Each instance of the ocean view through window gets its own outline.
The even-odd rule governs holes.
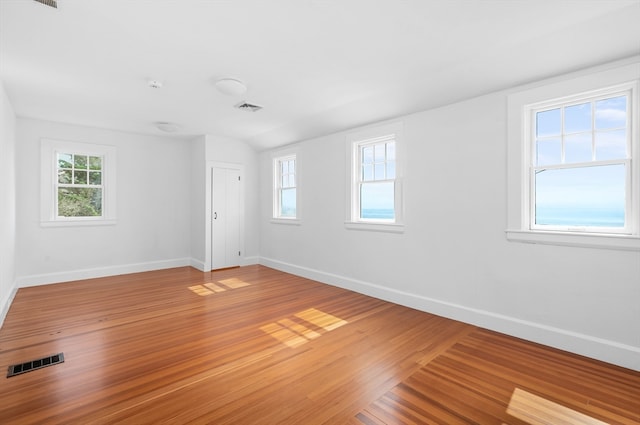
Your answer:
[[[530,205],[531,229],[546,230],[602,232],[621,232],[628,229],[628,205],[630,201],[631,129],[629,113],[630,89],[615,88],[598,93],[572,97],[530,107],[529,112],[531,118],[530,169],[531,196]]]
[[[402,233],[404,229],[403,214],[403,194],[402,185],[403,159],[402,136],[404,125],[400,122],[395,122],[362,129],[347,135],[347,159],[350,165],[350,170],[348,183],[350,187],[347,209],[346,227],[352,229]]]

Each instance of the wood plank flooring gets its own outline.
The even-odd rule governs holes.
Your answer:
[[[581,423],[640,424],[640,373],[635,372],[449,320],[263,267],[251,266],[205,274],[189,267],[20,289],[0,331],[0,368],[63,351],[66,362],[9,378],[0,377],[0,424],[307,424],[572,424]]]

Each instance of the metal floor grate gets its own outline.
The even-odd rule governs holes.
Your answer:
[[[7,378],[24,373],[39,369],[57,364],[64,362],[64,356],[62,352],[57,354],[53,355],[19,364],[13,365],[9,365],[7,373]]]

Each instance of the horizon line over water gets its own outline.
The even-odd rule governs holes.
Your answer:
[[[361,211],[361,217],[368,219],[395,219],[395,213],[394,209],[386,209],[382,208],[378,209],[374,208],[370,208],[366,209],[364,207]]]
[[[555,207],[546,207],[536,206],[536,224],[545,225],[558,225],[575,226],[598,227],[624,227],[625,223],[625,212],[624,208],[598,208],[586,209]],[[382,209],[370,208],[361,210],[362,218],[373,219],[395,219],[394,209]]]
[[[598,227],[616,227],[621,228],[625,226],[625,208],[588,208],[548,207],[536,206],[536,224],[543,225],[558,225],[575,226]]]

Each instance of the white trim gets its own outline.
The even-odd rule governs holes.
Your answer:
[[[345,228],[351,230],[358,230],[400,233],[404,232],[404,201],[403,178],[405,171],[405,148],[403,140],[404,123],[400,121],[366,127],[345,135],[346,145],[346,161],[347,167],[346,174],[346,197]],[[365,220],[359,219],[359,184],[360,160],[359,147],[365,144],[374,143],[390,140],[390,135],[395,142],[395,164],[394,193],[395,197],[394,202],[395,220]]]
[[[200,262],[197,264],[204,264],[204,269],[197,268],[203,271],[211,271],[212,263],[212,218],[213,213],[212,208],[212,186],[213,172],[214,168],[220,168],[238,170],[241,178],[239,191],[240,203],[239,220],[240,224],[239,235],[240,238],[239,247],[241,253],[240,264],[243,264],[245,252],[245,238],[244,234],[245,230],[245,167],[243,164],[217,161],[206,161],[205,198],[205,258],[204,263]]]
[[[0,328],[1,328],[10,308],[13,301],[17,293],[18,288],[14,285],[8,295],[5,299],[1,301],[0,306]]]
[[[379,232],[396,233],[404,233],[404,225],[400,224],[390,223],[361,222],[356,222],[346,221],[344,224],[346,229],[353,230],[375,231]]]
[[[116,175],[117,171],[116,156],[116,150],[114,146],[75,142],[42,138],[41,142],[40,175],[41,181],[40,195],[41,227],[47,227],[92,226],[113,225],[117,223]],[[59,152],[89,155],[95,155],[103,157],[103,213],[101,217],[80,217],[76,218],[62,217],[56,217],[56,201],[55,188],[57,176],[56,177],[55,156]]]
[[[531,131],[524,116],[527,106],[553,102],[581,93],[587,93],[619,85],[631,85],[635,92],[630,101],[628,114],[637,118],[638,104],[638,77],[640,73],[640,58],[636,57],[629,61],[624,61],[537,83],[524,90],[508,94],[507,153],[507,217],[506,236],[509,241],[599,248],[610,249],[637,250],[639,245],[637,239],[640,235],[640,196],[637,195],[640,184],[638,136],[639,132],[637,119],[633,120],[634,126],[631,130],[632,144],[632,165],[631,188],[626,189],[632,193],[633,213],[628,216],[631,222],[630,235],[615,235],[611,233],[586,233],[569,231],[530,229],[530,217],[529,202],[531,190],[529,183],[530,150],[525,148],[525,141]]]
[[[301,225],[301,220],[297,218],[277,218],[275,217],[270,219],[270,222],[274,224],[296,225],[298,226]]]
[[[267,258],[261,257],[259,263],[272,268],[384,300],[433,314],[449,318],[546,345],[635,370],[640,371],[640,348],[601,338],[547,325],[435,299],[367,282]]]
[[[275,224],[292,224],[301,225],[301,218],[300,185],[301,187],[299,149],[295,146],[282,149],[271,152],[272,178],[272,207],[271,222]],[[283,217],[279,215],[280,191],[280,182],[279,184],[280,171],[278,166],[280,161],[293,159],[295,163],[295,170],[294,174],[295,178],[296,202],[296,213],[295,217]]]
[[[578,247],[636,251],[640,251],[640,237],[625,235],[608,234],[576,233],[542,231],[516,230],[505,230],[508,241],[537,244],[554,245]]]
[[[189,261],[189,265],[194,268],[198,269],[199,271],[204,272],[210,271],[210,269],[206,270],[204,262],[200,260],[194,258],[190,258]]]
[[[59,272],[22,276],[17,278],[16,282],[18,288],[22,288],[49,284],[111,276],[134,273],[158,270],[179,267],[190,266],[190,258],[177,258],[173,259],[139,263],[100,267],[88,269],[71,270]]]

